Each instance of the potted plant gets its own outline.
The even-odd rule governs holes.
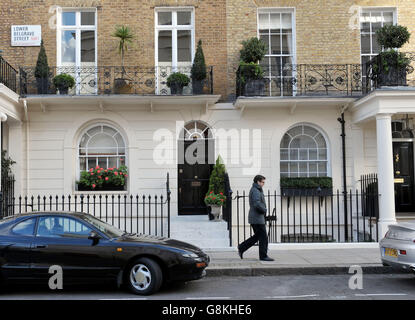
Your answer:
[[[207,76],[207,72],[206,68],[205,59],[202,47],[202,42],[203,41],[199,40],[195,56],[191,70],[192,86],[193,90],[193,94],[202,94],[203,92],[204,80],[205,80]]]
[[[225,174],[226,170],[224,165],[221,161],[220,157],[218,157],[212,171],[209,182],[209,190],[206,195],[204,200],[206,205],[210,206],[211,210],[211,214],[213,217],[213,221],[219,221],[220,219],[221,207],[225,205],[226,197],[224,194],[225,190]]]
[[[44,46],[43,41],[42,39],[40,49],[37,60],[34,74],[36,79],[37,89],[38,94],[45,94],[49,93],[49,80],[50,70],[48,64],[46,52]]]
[[[281,193],[284,196],[328,196],[333,194],[332,187],[332,177],[301,177],[297,178],[285,177],[281,177],[280,181]]]
[[[126,73],[124,65],[124,57],[125,53],[128,49],[128,45],[132,43],[134,36],[132,32],[128,26],[116,26],[114,33],[111,35],[119,40],[117,47],[118,52],[121,56],[121,78],[114,78],[114,93],[130,93],[131,91],[132,85],[129,83],[130,79],[126,78]]]
[[[241,93],[246,96],[257,96],[264,95],[265,87],[265,83],[263,77],[263,73],[259,63],[265,56],[267,45],[260,39],[254,37],[242,42],[242,48],[240,51],[240,61],[237,79],[239,88]]]
[[[68,89],[74,87],[75,83],[75,82],[74,78],[70,75],[65,73],[63,73],[54,77],[53,80],[54,86],[58,89],[60,94],[68,94]]]
[[[410,67],[411,59],[404,53],[399,52],[395,49],[401,48],[405,43],[409,42],[410,34],[407,28],[408,27],[396,25],[387,25],[380,29],[376,32],[378,44],[386,51],[382,52],[371,61],[372,67],[372,78],[375,82],[377,87],[386,86],[392,86],[407,85],[407,74],[414,69]]]
[[[167,79],[167,85],[170,89],[171,90],[171,94],[177,94],[181,95],[183,92],[183,88],[189,84],[190,82],[190,78],[186,75],[182,73],[178,72],[173,72]]]
[[[125,188],[126,180],[128,176],[127,166],[123,165],[118,168],[109,168],[105,169],[101,167],[97,166],[86,171],[81,171],[81,176],[79,181],[76,181],[77,187],[79,191],[105,191],[124,190]]]

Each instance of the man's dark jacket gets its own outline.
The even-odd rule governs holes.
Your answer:
[[[248,221],[251,224],[265,224],[265,215],[267,211],[264,194],[263,193],[262,187],[257,184],[258,183],[253,183],[252,187],[249,194],[249,202],[250,208],[249,212]]]

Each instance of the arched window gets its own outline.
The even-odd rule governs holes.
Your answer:
[[[119,131],[109,125],[103,124],[96,125],[86,130],[82,136],[79,145],[79,166],[81,171],[99,166],[103,168],[110,168],[114,167],[117,168],[122,165],[126,164],[126,148],[124,140]]]
[[[199,140],[212,139],[213,137],[212,133],[209,127],[205,124],[199,121],[189,121],[191,122],[186,123],[183,128],[181,132],[180,139],[187,140],[187,141],[192,140]]]
[[[328,175],[328,168],[329,164],[328,159],[328,150],[326,141],[323,135],[318,130],[311,126],[307,125],[298,125],[286,132],[281,142],[280,149],[280,173],[282,177],[319,177]]]

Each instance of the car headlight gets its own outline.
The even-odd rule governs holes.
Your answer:
[[[183,253],[182,256],[188,258],[198,258],[199,256],[197,254],[188,252],[187,253]]]

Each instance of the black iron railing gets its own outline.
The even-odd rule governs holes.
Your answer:
[[[17,72],[1,55],[0,58],[0,83],[2,83],[10,89],[14,91],[15,92],[17,92]]]
[[[191,77],[191,67],[178,67],[174,68],[170,66],[147,67],[131,66],[119,67],[121,66],[100,66],[96,67],[49,67],[49,75],[45,78],[35,78],[35,67],[21,67],[19,71],[20,75],[20,93],[22,96],[33,95],[50,95],[59,94],[59,88],[54,87],[53,80],[55,76],[63,73],[71,75],[75,81],[75,86],[68,91],[69,95],[98,95],[121,94],[148,95],[171,95],[172,91],[167,85],[167,80],[170,75],[175,72],[179,72],[187,75],[190,79],[190,83],[183,88],[183,95],[213,94],[213,67],[208,67],[206,79],[199,81],[194,81]]]
[[[0,199],[1,203],[1,209],[0,218],[4,215],[11,215],[13,212],[12,208],[8,205],[14,200],[12,200],[14,196],[14,192],[15,180],[14,175],[2,175],[1,180],[1,196],[2,198]]]
[[[236,72],[236,95],[239,96],[358,96],[363,94],[367,91],[362,85],[362,69],[360,64],[292,64],[278,65],[275,66],[261,65],[259,70],[257,66],[248,65],[240,66]],[[258,75],[258,69],[260,73],[257,80],[248,80]]]
[[[139,233],[160,236],[170,236],[170,197],[171,193],[169,183],[169,177],[167,174],[166,191],[166,195],[149,195],[93,194],[62,195],[36,196],[5,196],[0,194],[2,212],[0,212],[0,219],[10,216],[39,211],[71,211],[88,213],[128,233]]]
[[[338,191],[329,195],[320,196],[316,195],[310,196],[282,196],[275,192],[266,191],[265,196],[268,212],[266,216],[267,230],[270,243],[315,242],[375,242],[379,241],[377,219],[373,211],[364,211],[363,207],[367,198],[378,200],[379,195],[363,193],[357,190],[347,192],[348,206],[347,214],[348,216],[346,229],[343,204],[344,198],[343,193]],[[253,233],[248,222],[249,204],[248,196],[245,191],[237,192],[233,200],[234,213],[230,237],[233,244],[239,243],[250,237]],[[369,216],[364,214],[369,212]]]
[[[373,195],[378,195],[378,179],[377,174],[367,174],[361,176],[360,183],[360,192],[367,195],[362,201],[362,211],[364,216],[369,217],[374,217],[378,218],[379,214],[378,198]]]

